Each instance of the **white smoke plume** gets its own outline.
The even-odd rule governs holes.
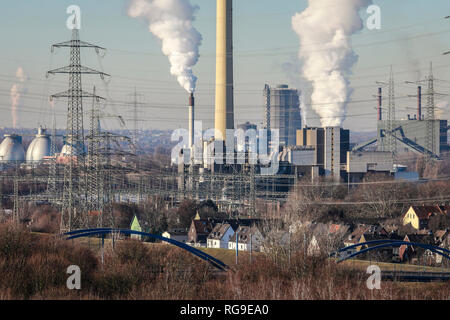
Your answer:
[[[11,112],[13,123],[13,128],[16,129],[17,125],[18,116],[17,114],[17,110],[19,105],[21,94],[23,91],[23,83],[25,82],[26,78],[24,71],[22,67],[19,67],[16,72],[17,83],[13,84],[10,90],[11,106]]]
[[[320,116],[322,126],[341,126],[346,116],[347,102],[352,93],[348,77],[353,66],[358,61],[358,56],[353,52],[351,42],[351,35],[363,29],[363,23],[359,15],[359,11],[371,4],[373,0],[347,0],[343,1],[329,0],[309,0],[309,6],[302,12],[295,15],[292,19],[292,27],[299,37],[300,41],[299,57],[302,63],[302,76],[311,83],[312,87],[311,101],[313,110]]]
[[[193,23],[198,7],[191,5],[190,0],[130,0],[128,11],[129,16],[135,18],[144,18],[149,25],[149,31],[161,40],[163,54],[168,57],[171,65],[170,71],[172,75],[176,76],[179,83],[187,92],[194,92],[196,87],[197,77],[193,74],[192,67],[198,62],[199,56],[199,50],[202,40],[201,34],[193,27]]]

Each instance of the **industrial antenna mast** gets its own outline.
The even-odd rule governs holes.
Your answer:
[[[48,74],[69,74],[69,88],[67,91],[54,95],[50,98],[68,98],[68,105],[66,137],[66,142],[68,153],[68,162],[64,167],[64,179],[60,232],[64,232],[85,226],[88,222],[87,215],[83,216],[85,196],[83,189],[83,181],[86,181],[81,176],[83,170],[85,166],[85,148],[83,118],[83,109],[82,102],[83,98],[96,96],[82,90],[82,74],[97,74],[103,79],[107,74],[85,67],[81,65],[81,48],[94,48],[98,55],[100,50],[105,50],[104,48],[79,40],[79,30],[75,27],[72,32],[72,40],[52,45],[52,49],[65,47],[70,48],[70,65],[68,66],[49,71]]]

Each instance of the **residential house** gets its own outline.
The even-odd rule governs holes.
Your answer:
[[[239,251],[255,251],[261,251],[261,249],[264,239],[263,235],[259,229],[255,224],[251,226],[239,226],[236,231],[231,236],[228,243],[228,249],[232,250],[236,250],[237,245]],[[237,237],[237,243],[235,242]]]
[[[376,237],[370,237],[370,235],[374,235],[377,237],[387,237],[388,233],[382,226],[378,225],[371,225],[359,224],[351,233],[347,235],[343,241],[344,247],[349,247],[361,243],[371,241],[366,239],[373,239]],[[360,251],[364,246],[359,246],[353,248],[346,251],[346,254],[349,255]]]
[[[317,223],[311,225],[310,231],[312,235],[307,248],[307,255],[312,256],[318,256],[327,248],[323,248],[326,246],[326,239],[328,238],[328,234],[329,228],[326,224],[321,223]]]
[[[371,225],[359,224],[346,238],[344,241],[344,246],[347,247],[355,245],[359,243],[361,243],[361,237],[365,234],[386,234],[387,236],[387,232],[381,226],[375,225]],[[347,253],[352,253],[357,252],[361,250],[361,247],[355,247],[357,248],[350,249]]]
[[[193,219],[192,222],[188,232],[188,244],[195,246],[202,247],[206,247],[207,243],[207,239],[209,235],[213,229],[213,223],[209,220],[197,220]]]
[[[442,239],[440,244],[439,247],[448,250],[450,250],[450,235],[448,232],[447,235],[443,238]],[[437,264],[441,264],[444,261],[448,267],[449,264],[450,266],[450,262],[448,259],[442,260],[445,258],[441,255],[436,253],[436,262]],[[450,255],[450,254],[446,253],[448,255]]]
[[[217,223],[211,233],[209,235],[207,239],[207,247],[210,248],[217,248],[228,249],[228,243],[230,238],[234,233],[233,227],[228,223]]]
[[[186,243],[188,240],[188,233],[185,229],[181,229],[179,228],[177,229],[171,229],[163,233],[162,236],[166,238],[181,242]]]
[[[444,242],[450,234],[449,229],[444,229],[446,230],[437,230],[434,234],[434,239],[436,244],[440,244]]]
[[[138,216],[135,214],[132,219],[130,226],[130,230],[140,232],[144,232],[140,222]],[[130,236],[133,240],[134,239],[142,240],[142,236],[140,235],[133,234]]]
[[[428,223],[430,218],[435,215],[441,214],[445,215],[450,213],[450,206],[443,206],[436,205],[432,206],[411,206],[408,210],[403,216],[403,225],[411,224],[412,227],[418,230],[425,229],[428,227]]]
[[[361,250],[370,248],[375,246],[382,245],[374,241],[381,240],[403,240],[403,238],[395,233],[386,234],[384,227],[383,229],[378,229],[378,232],[374,232],[372,233],[368,232],[363,234],[360,239],[360,243],[374,242],[372,243],[361,246]],[[390,262],[395,261],[399,261],[399,248],[397,247],[388,246],[367,252],[367,254],[363,254],[367,257],[374,258],[378,261]]]
[[[431,265],[431,262],[435,260],[435,258],[432,251],[421,247],[406,245],[400,245],[399,252],[399,258],[403,261],[409,261],[413,263],[421,260],[421,263],[426,262]],[[435,245],[434,237],[430,234],[408,234],[404,237],[403,241],[407,242],[423,244]]]

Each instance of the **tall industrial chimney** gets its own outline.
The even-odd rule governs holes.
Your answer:
[[[420,86],[418,86],[418,96],[417,94],[418,99],[417,114],[417,118],[418,120],[422,120],[422,87]]]
[[[217,18],[216,41],[216,85],[215,108],[215,136],[216,140],[226,141],[226,129],[234,129],[234,105],[233,82],[233,39],[232,35],[233,31],[232,22],[232,0],[217,0]]]
[[[191,93],[189,97],[189,148],[191,148],[191,154],[193,153],[194,137],[194,131],[195,109],[195,102],[194,93]]]
[[[380,88],[382,87],[378,88],[378,120],[381,121],[382,119],[382,88]]]

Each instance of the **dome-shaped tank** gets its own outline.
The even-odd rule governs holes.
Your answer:
[[[26,155],[26,162],[33,162],[42,161],[44,157],[51,156],[51,142],[50,138],[48,134],[46,134],[46,130],[41,127],[38,128],[38,133],[29,146]]]
[[[81,153],[85,153],[86,152],[86,148],[82,145],[80,144],[75,150],[75,147],[73,143],[73,140],[71,136],[67,136],[64,142],[64,145],[60,153],[66,156],[76,155]]]
[[[61,154],[62,154],[66,156],[71,155],[72,153],[72,148],[73,150],[72,146],[71,146],[67,144],[66,144],[62,147]]]
[[[3,141],[0,145],[0,161],[22,162],[25,161],[25,152],[24,148],[22,144],[22,137],[17,135],[4,135],[5,139]]]

